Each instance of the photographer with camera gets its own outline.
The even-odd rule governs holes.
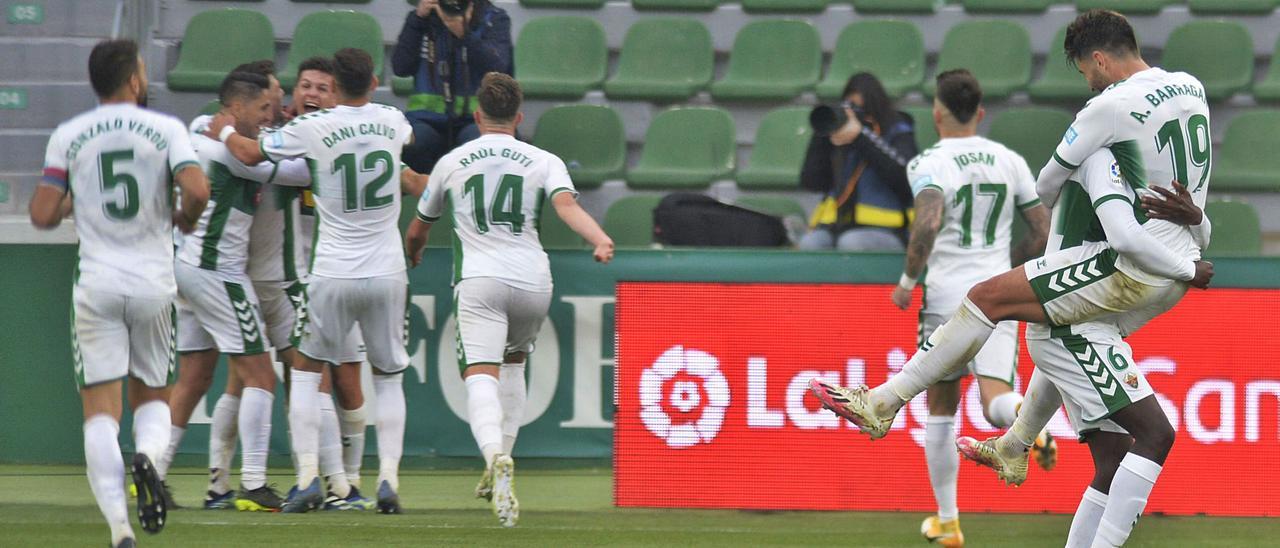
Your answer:
[[[418,173],[429,173],[438,159],[457,146],[480,136],[472,117],[477,105],[475,94],[484,75],[490,72],[513,74],[513,53],[510,18],[505,11],[492,5],[489,0],[419,0],[414,10],[408,13],[392,56],[394,75],[414,78],[414,94],[410,96],[405,111],[414,131],[414,142],[403,150],[403,161]]]
[[[896,110],[881,83],[873,75],[864,72],[852,75],[844,89],[842,106],[817,106],[809,117],[815,133],[807,150],[800,178],[802,188],[826,194],[811,216],[810,231],[799,241],[799,247],[806,250],[837,249],[849,251],[900,251],[905,248],[912,196],[906,173],[907,162],[918,153],[911,116]]]

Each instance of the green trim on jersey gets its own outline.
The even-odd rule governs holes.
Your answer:
[[[241,285],[231,282],[223,282],[233,308],[241,334],[243,344],[241,353],[226,353],[230,355],[253,355],[262,353],[266,351],[263,339],[263,335],[258,328],[258,320],[255,305],[248,300],[247,294]]]
[[[1074,291],[1081,289],[1105,278],[1116,272],[1115,262],[1118,255],[1113,249],[1107,248],[1089,258],[1054,271],[1028,280],[1042,307],[1049,302]]]
[[[1135,190],[1148,187],[1145,166],[1138,143],[1133,140],[1115,142],[1107,148],[1111,151],[1125,181]]]
[[[431,224],[439,221],[440,217],[430,217],[423,214],[419,211],[415,211],[415,217],[425,223]]]
[[[1062,239],[1059,250],[1078,246],[1086,242],[1097,242],[1106,240],[1105,232],[1087,193],[1079,182],[1070,180],[1063,186],[1055,211],[1057,215],[1056,232]]]
[[[445,211],[447,211],[453,227],[453,233],[451,241],[453,264],[453,276],[452,283],[455,285],[462,280],[464,251],[459,235],[459,229],[456,217],[453,210],[453,202],[451,190],[446,190],[445,195]]]
[[[535,196],[534,214],[533,225],[535,232],[541,235],[542,208],[546,198],[545,190],[540,188],[537,192]],[[556,189],[559,190],[568,190],[566,189]],[[552,196],[556,195],[553,191]]]
[[[1041,204],[1041,200],[1037,197],[1027,202],[1020,204],[1016,204],[1016,207],[1022,210],[1026,210]]]
[[[284,281],[293,281],[298,279],[296,261],[294,227],[295,222],[293,217],[292,206],[293,200],[297,199],[297,190],[281,187],[276,187],[277,204],[283,210],[283,240],[282,259]]]
[[[1092,209],[1097,210],[1103,203],[1114,200],[1119,200],[1123,201],[1128,205],[1132,206],[1133,202],[1123,195],[1115,194],[1110,194],[1102,197],[1092,203]]]
[[[458,312],[458,304],[459,296],[455,288],[453,303],[453,315],[455,319],[456,328],[455,333],[455,350],[460,374],[463,374],[468,366],[467,361],[466,354],[461,331],[462,327],[462,322],[458,321],[459,317]]]
[[[259,152],[265,159],[273,164],[278,164],[279,162],[271,157],[267,152],[265,148],[265,144],[263,139],[259,137],[258,144]]]
[[[1104,363],[1101,357],[1102,353],[1097,350],[1085,337],[1077,335],[1070,335],[1061,338],[1062,343],[1073,356],[1099,395],[1107,410],[1106,416],[1097,418],[1082,417],[1086,420],[1093,422],[1104,419],[1119,410],[1131,404],[1131,400],[1112,372]]]
[[[219,246],[232,208],[252,217],[257,208],[258,194],[260,186],[258,182],[234,176],[226,165],[211,160],[208,174],[211,190],[210,200],[214,205],[201,240],[200,268],[208,270],[216,270],[219,258]]]
[[[199,167],[199,162],[191,160],[181,162],[176,166],[174,166],[170,172],[171,176],[175,176],[186,167],[190,165],[194,166]]]
[[[1055,151],[1052,157],[1059,165],[1069,170],[1073,171],[1079,167],[1078,165],[1074,165],[1064,159]]]

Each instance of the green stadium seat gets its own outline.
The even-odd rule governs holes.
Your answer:
[[[1211,257],[1223,255],[1260,255],[1262,250],[1262,242],[1259,216],[1253,206],[1246,202],[1226,200],[1212,200],[1206,204],[1205,211],[1212,223],[1213,231],[1209,247],[1205,251],[1205,255]]]
[[[366,4],[371,2],[371,0],[290,0],[291,2],[302,3],[320,3],[343,4]]]
[[[712,11],[720,4],[720,0],[631,0],[632,7],[637,10],[664,11]]]
[[[716,107],[676,108],[663,112],[654,118],[646,133],[643,149],[638,164],[626,173],[627,184],[634,188],[670,188],[693,189],[706,188],[712,181],[729,177],[732,172],[736,153],[735,130],[733,119],[727,111]]]
[[[800,171],[812,132],[808,119],[810,107],[784,107],[770,112],[763,117],[757,130],[748,165],[736,173],[736,181],[740,188],[761,189],[798,189]]]
[[[965,11],[973,13],[1042,13],[1056,0],[963,0]]]
[[[446,197],[445,209],[446,213],[437,221],[433,223],[428,235],[427,247],[448,247],[452,246],[453,224],[453,215],[449,213],[451,205]],[[404,196],[401,203],[401,210],[398,222],[401,235],[406,234],[408,227],[415,216],[418,203],[418,199],[411,196]]]
[[[1035,101],[1066,101],[1077,102],[1091,97],[1093,93],[1073,62],[1067,60],[1063,51],[1063,47],[1066,31],[1065,25],[1053,37],[1049,44],[1042,76],[1028,87],[1028,93]]]
[[[607,50],[604,30],[598,22],[586,17],[559,16],[533,18],[522,28],[515,47],[516,74],[526,96],[574,99],[582,97],[586,91],[599,87],[605,76],[607,61]]]
[[[1269,69],[1265,78],[1260,82],[1255,85],[1252,91],[1255,100],[1271,102],[1280,101],[1280,40],[1277,40],[1275,51],[1272,56]]]
[[[1254,64],[1252,39],[1247,29],[1239,23],[1220,21],[1193,21],[1175,28],[1166,42],[1160,65],[1168,71],[1185,71],[1197,77],[1204,84],[1206,93],[1211,100],[1224,100],[1237,92],[1245,90],[1252,82]]]
[[[1064,133],[1073,121],[1073,117],[1065,111],[1051,108],[1037,107],[1007,109],[992,120],[988,134],[989,138],[1002,144],[1015,151],[1025,159],[1033,174],[1037,173],[1051,158]]]
[[[578,9],[598,9],[604,6],[606,0],[520,0],[520,5],[532,8],[555,8]]]
[[[803,207],[794,199],[783,197],[755,196],[743,196],[738,199],[734,205],[783,218],[798,218],[802,223],[806,221],[807,213]]]
[[[1076,9],[1081,12],[1091,9],[1111,9],[1126,14],[1154,14],[1159,12],[1163,7],[1174,3],[1179,0],[1075,0]]]
[[[215,114],[221,110],[222,106],[218,99],[214,99],[203,106],[199,112],[199,115],[211,115]]]
[[[1228,126],[1217,154],[1213,158],[1211,185],[1213,191],[1280,191],[1280,134],[1276,131],[1280,126],[1280,110],[1252,110],[1238,113]]]
[[[393,76],[391,79],[391,88],[393,93],[397,96],[406,97],[414,93],[413,77],[403,77]]]
[[[604,180],[621,178],[625,167],[626,155],[626,139],[622,121],[618,114],[609,107],[583,104],[554,107],[542,114],[538,120],[532,142],[536,146],[557,155],[565,162],[576,187],[580,189],[598,188]]]
[[[922,151],[933,146],[939,139],[936,128],[932,116],[932,106],[928,107],[908,107],[900,109],[912,117],[914,128],[915,140],[917,144],[918,150]]]
[[[604,84],[604,89],[609,98],[660,101],[680,101],[688,98],[707,86],[713,77],[714,53],[710,34],[705,26],[697,20],[685,18],[658,18],[637,21],[628,30],[621,48],[616,75]]]
[[[1006,98],[1015,91],[1024,88],[1030,80],[1032,59],[1029,35],[1024,27],[1014,22],[1006,20],[967,20],[952,27],[946,34],[937,64],[937,72],[958,68],[968,68],[980,82],[985,98],[997,100]],[[932,86],[926,86],[926,95],[932,97],[933,91]]]
[[[1271,13],[1277,6],[1277,0],[1189,0],[1188,5],[1192,14],[1238,14],[1259,15]]]
[[[828,0],[741,0],[742,8],[749,13],[765,13],[784,12],[797,13],[804,12],[808,13],[824,11],[828,4]]]
[[[811,88],[818,81],[821,69],[822,53],[820,38],[815,28],[805,21],[791,20],[761,20],[747,24],[736,35],[725,77],[711,85],[711,93],[716,100],[788,100]]]
[[[351,11],[319,11],[308,14],[300,20],[294,32],[285,67],[277,71],[278,80],[285,89],[292,89],[297,79],[297,67],[305,60],[314,56],[329,57],[342,48],[357,48],[366,51],[372,58],[376,76],[381,77],[384,57],[384,49],[382,32],[378,21],[368,14]]]
[[[274,58],[274,31],[268,18],[260,13],[251,10],[227,8],[202,12],[194,16],[187,24],[181,44],[177,65],[168,73],[166,80],[168,87],[175,91],[216,91],[229,71],[240,64],[257,60]]]
[[[649,247],[653,242],[653,211],[663,197],[651,195],[634,195],[621,198],[613,202],[606,211],[603,228],[618,247]]]
[[[847,25],[839,34],[826,76],[816,87],[817,95],[826,100],[838,99],[850,75],[860,72],[870,72],[878,78],[892,97],[899,97],[909,91],[917,89],[924,79],[925,49],[922,34],[916,26],[908,22],[888,19],[868,19]]]
[[[938,4],[938,0],[852,0],[852,4],[859,13],[933,13]]]
[[[538,222],[539,237],[543,247],[549,249],[571,249],[582,248],[586,242],[574,232],[557,214],[549,199],[542,205]]]

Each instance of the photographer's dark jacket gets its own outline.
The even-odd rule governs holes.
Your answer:
[[[840,230],[862,226],[900,230],[904,237],[909,223],[913,199],[906,173],[907,162],[918,153],[912,117],[905,113],[899,113],[899,120],[878,135],[867,125],[851,144],[839,147],[832,145],[827,136],[814,136],[809,145],[801,173],[801,186],[809,190],[825,193],[827,197],[819,206],[811,222],[813,226]]]
[[[484,75],[489,72],[514,73],[510,18],[505,11],[484,0],[473,0],[473,17],[463,38],[456,38],[434,12],[424,19],[411,10],[399,35],[392,57],[393,73],[398,76],[413,76],[415,93],[409,97],[406,112],[407,118],[442,124],[449,118],[467,121],[476,107],[475,93]],[[451,92],[453,99],[452,116],[448,115],[446,91]]]

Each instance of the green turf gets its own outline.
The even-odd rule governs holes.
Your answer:
[[[139,538],[142,546],[377,546],[400,545],[437,546],[463,545],[474,546],[730,546],[793,545],[891,546],[925,545],[917,532],[923,513],[761,512],[682,510],[618,509],[611,504],[611,477],[608,470],[530,470],[519,473],[517,485],[522,510],[518,528],[503,530],[483,502],[470,497],[478,474],[471,471],[403,472],[400,492],[406,515],[384,516],[368,512],[321,512],[305,515],[260,514],[191,509],[173,512],[163,534]],[[109,533],[92,499],[82,468],[62,466],[0,466],[0,492],[7,494],[0,506],[3,546],[103,546]],[[1280,519],[1178,518],[1152,516],[1144,518],[1128,546],[1258,546],[1258,540],[1280,536]],[[968,544],[975,546],[1061,546],[1071,516],[966,514],[962,517]],[[181,504],[197,505],[206,479],[196,469],[175,470],[170,479]],[[287,485],[288,471],[273,469],[272,478]]]

